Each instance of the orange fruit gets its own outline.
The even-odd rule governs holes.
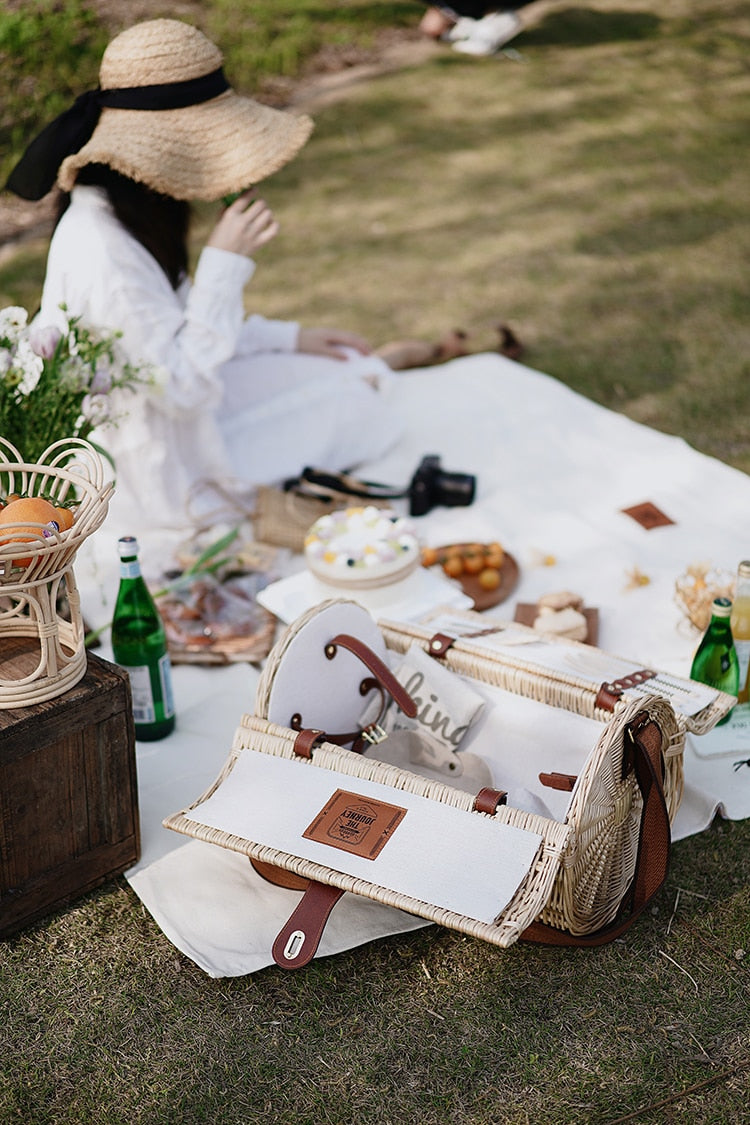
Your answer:
[[[482,554],[469,553],[463,561],[465,573],[473,575],[479,574],[485,567],[485,560]]]
[[[16,530],[0,535],[0,545],[9,543],[32,542],[44,539],[43,529],[45,525],[56,519],[57,511],[50,502],[39,497],[28,497],[11,500],[0,512],[0,529],[8,525],[29,523],[38,525],[38,530],[29,529],[23,532]],[[13,560],[13,565],[21,567],[28,565],[31,560],[30,556]]]
[[[19,493],[12,493],[5,497],[0,497],[0,510],[1,510],[10,503],[20,498]]]
[[[500,575],[498,569],[491,567],[487,567],[478,575],[478,583],[483,590],[489,591],[497,589],[500,584]]]
[[[74,513],[70,508],[62,507],[55,507],[56,514],[53,518],[58,525],[60,532],[67,530],[72,527],[75,519]]]
[[[457,578],[463,573],[464,567],[464,563],[460,556],[456,555],[448,558],[443,564],[443,571],[450,577]]]

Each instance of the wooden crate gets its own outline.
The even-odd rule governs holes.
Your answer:
[[[89,653],[86,674],[75,686],[57,698],[26,707],[0,710],[0,937],[4,937],[68,903],[131,866],[139,857],[140,843],[134,734],[128,673]],[[4,640],[0,652],[0,665],[27,660],[33,669],[35,654],[23,652],[28,640]]]

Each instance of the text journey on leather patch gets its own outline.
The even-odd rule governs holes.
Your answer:
[[[375,799],[339,789],[332,796],[303,833],[304,838],[335,847],[373,861],[381,852],[406,814],[407,809]]]

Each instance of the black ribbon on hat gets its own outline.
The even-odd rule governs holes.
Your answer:
[[[8,178],[5,188],[28,200],[39,200],[50,191],[55,182],[60,166],[66,157],[79,151],[90,139],[97,125],[102,108],[152,111],[178,109],[203,103],[231,89],[221,67],[209,74],[185,81],[157,85],[88,91],[77,97],[73,105],[54,120],[32,141]]]

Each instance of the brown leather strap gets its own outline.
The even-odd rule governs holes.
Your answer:
[[[466,640],[494,634],[503,631],[506,625],[500,625],[486,628],[470,633],[463,633],[460,637],[456,637],[440,632],[435,633],[430,639],[428,643],[428,654],[438,659],[444,658],[447,653],[458,639]]]
[[[635,869],[629,893],[625,896],[621,910],[615,921],[590,935],[574,935],[536,921],[521,934],[521,939],[554,945],[592,947],[610,942],[627,930],[662,886],[667,876],[671,841],[670,822],[663,789],[664,775],[661,731],[657,723],[649,718],[646,712],[640,712],[624,731],[623,771],[626,775],[632,765],[643,800],[643,804]]]
[[[338,900],[345,893],[341,889],[311,880],[299,903],[276,938],[272,947],[272,953],[275,963],[285,969],[294,969],[306,966],[314,956],[330,913]]]
[[[554,771],[549,773],[539,773],[538,777],[540,782],[547,787],[557,790],[571,792],[574,788],[578,775],[566,774]]]
[[[443,658],[455,642],[457,638],[443,633],[438,632],[431,637],[428,643],[428,654],[438,659]]]
[[[346,746],[350,744],[352,749],[359,754],[363,751],[365,742],[371,744],[384,740],[385,734],[380,725],[387,708],[387,700],[384,690],[377,681],[371,679],[363,683],[369,683],[371,689],[375,688],[380,692],[381,705],[377,718],[365,727],[348,732],[317,732],[319,741],[324,740],[339,746]],[[301,731],[311,729],[302,727],[302,717],[300,713],[295,713],[291,718],[289,724],[292,730]],[[304,754],[297,750],[295,742],[295,752],[300,756],[311,757],[311,753]],[[310,746],[310,752],[314,748],[314,744]]]
[[[295,740],[293,751],[296,756],[311,759],[314,747],[324,738],[324,732],[318,729],[311,728],[301,729]]]
[[[507,792],[489,787],[483,787],[476,795],[473,806],[474,811],[481,812],[491,815],[495,815],[498,806],[507,804]]]
[[[387,707],[387,695],[391,696],[403,712],[410,717],[416,717],[417,707],[415,702],[384,663],[364,642],[347,634],[339,634],[326,644],[324,651],[327,659],[334,659],[338,647],[351,651],[373,675],[360,682],[360,693],[365,696],[370,690],[378,689],[381,699],[381,707],[377,718],[365,727],[347,732],[327,732],[303,727],[303,716],[299,712],[292,715],[289,721],[290,728],[301,733],[295,743],[294,752],[299,756],[310,758],[315,744],[324,740],[340,746],[349,746],[359,754],[364,748],[365,743],[376,743],[385,739],[385,733],[379,726]]]
[[[642,669],[633,673],[610,682],[602,682],[595,700],[595,706],[601,709],[613,712],[616,704],[620,699],[624,691],[640,685],[655,677],[658,673],[649,669]]]
[[[417,713],[417,707],[415,702],[402,686],[384,662],[365,644],[357,638],[346,634],[338,634],[325,647],[325,654],[328,659],[334,659],[338,647],[344,648],[351,652],[361,660],[385,690],[392,697],[399,707],[407,716],[414,718]]]

